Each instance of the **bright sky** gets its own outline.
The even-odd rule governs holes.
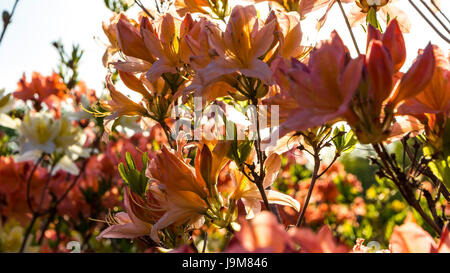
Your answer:
[[[105,76],[106,70],[102,65],[101,60],[104,50],[103,44],[93,37],[100,37],[100,41],[108,41],[102,32],[101,21],[107,21],[112,14],[104,5],[104,0],[21,0],[18,5],[13,20],[6,33],[3,41],[0,45],[0,88],[5,88],[9,92],[15,91],[17,82],[25,71],[29,79],[32,71],[37,71],[43,74],[49,74],[55,69],[58,58],[56,50],[51,46],[51,42],[61,39],[68,50],[73,42],[79,43],[85,52],[80,68],[80,78],[87,82],[88,86],[98,91],[102,89],[102,82]],[[409,15],[414,27],[410,34],[405,35],[408,53],[408,60],[406,65],[410,64],[416,55],[418,49],[425,47],[429,41],[440,46],[445,52],[449,52],[450,46],[437,35],[424,21],[406,0],[399,0],[397,6],[403,9]],[[339,8],[336,4],[330,13],[326,24],[319,34],[319,39],[326,39],[335,27],[346,43],[350,50],[354,51],[353,45],[340,12]],[[360,45],[360,49],[365,50],[365,35],[361,27],[354,28]],[[0,0],[0,11],[5,9],[11,10],[15,0]],[[450,1],[442,1],[442,10],[447,12],[447,16],[450,16]],[[153,0],[142,0],[144,4],[153,2]],[[349,10],[351,5],[345,5],[346,10]],[[137,7],[132,10],[134,15],[137,11]],[[313,22],[313,15],[309,18]]]

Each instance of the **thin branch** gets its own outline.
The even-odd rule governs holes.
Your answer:
[[[435,8],[447,21],[448,22],[450,23],[450,19],[444,14],[435,2],[435,0],[431,0],[431,2]]]
[[[361,55],[360,51],[357,44],[355,37],[350,25],[348,18],[342,5],[341,0],[337,0],[337,2],[340,8],[342,14],[344,18],[348,29],[350,34],[355,48],[359,56],[360,55]]]
[[[448,43],[450,43],[450,40],[441,33],[432,23],[422,12],[413,2],[412,0],[408,0],[409,2],[414,8],[422,17],[436,33],[444,40]]]
[[[30,193],[31,183],[33,177],[38,167],[44,158],[45,157],[45,153],[42,153],[42,154],[37,161],[34,166],[27,180],[27,187],[26,192],[27,204],[30,211],[34,214],[35,212],[32,206],[31,201]]]
[[[302,224],[304,220],[305,214],[310,200],[315,183],[319,177],[318,174],[320,163],[319,151],[315,147],[314,152],[314,168],[312,177],[310,185],[305,202],[304,203],[301,213],[297,221],[296,226],[296,227],[300,227]]]
[[[422,0],[420,0],[421,2],[427,9],[432,15],[441,25],[449,34],[450,32],[450,31],[445,25],[439,18],[426,3]]]
[[[155,19],[154,16],[149,13],[149,12],[139,0],[135,0],[135,2],[149,17],[154,20]]]
[[[5,21],[5,25],[3,26],[3,30],[0,36],[0,45],[2,41],[8,27],[11,22],[11,18],[12,18],[15,12],[17,4],[18,4],[19,0],[16,0],[15,2],[12,10],[10,14],[9,12],[9,16],[8,20]]]

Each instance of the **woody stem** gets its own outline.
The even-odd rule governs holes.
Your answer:
[[[260,130],[258,106],[258,102],[256,98],[252,99],[252,104],[255,108],[256,121],[257,139],[255,142],[255,146],[258,162],[260,168],[259,175],[254,174],[254,181],[257,186],[263,200],[266,209],[271,211],[277,218],[278,222],[281,223],[281,218],[278,211],[276,206],[271,206],[268,201],[268,200],[263,183],[265,175],[264,165],[265,161],[265,155],[261,148],[261,137]]]
[[[300,215],[297,221],[296,226],[299,227],[301,226],[304,220],[305,215],[312,193],[316,181],[324,172],[319,175],[319,173],[318,175],[320,164],[320,160],[319,153],[317,148],[315,148],[314,151],[314,168],[310,185],[305,202],[304,202],[302,210]],[[334,162],[334,161],[329,165],[331,166]]]
[[[39,203],[38,209],[39,210],[31,212],[33,213],[32,219],[26,231],[20,248],[19,253],[23,253],[24,250],[26,246],[26,244],[31,233],[33,227],[38,218],[41,216],[41,211],[47,190],[51,181],[53,171],[56,164],[56,162],[53,162],[49,172],[47,180],[42,191]]]
[[[414,188],[413,184],[409,182],[407,176],[400,173],[393,167],[395,163],[391,161],[391,159],[385,148],[383,144],[373,144],[373,147],[383,164],[384,169],[389,176],[388,178],[393,181],[408,204],[416,210],[427,224],[434,229],[435,232],[439,235],[441,234],[442,230],[438,223],[435,222],[422,208],[419,202],[416,198],[414,193],[416,189]]]
[[[159,122],[164,132],[169,144],[172,149],[174,149],[174,147],[172,143],[171,132],[170,128],[164,120],[163,120]]]

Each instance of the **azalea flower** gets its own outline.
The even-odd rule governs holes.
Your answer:
[[[151,53],[146,46],[145,43],[142,32],[143,32],[144,28],[148,26],[148,17],[142,17],[141,24],[139,25],[135,22],[122,13],[120,14],[116,25],[116,29],[117,41],[121,50],[125,55],[142,60],[143,60],[146,65],[153,63],[155,60],[154,56]]]
[[[405,56],[405,47],[403,38],[397,21],[394,18],[391,22],[383,35],[369,24],[368,29],[368,36],[369,42],[364,67],[363,76],[356,95],[355,99],[352,103],[352,112],[348,113],[347,120],[352,127],[358,138],[361,143],[376,143],[384,140],[389,136],[392,123],[397,106],[404,101],[419,94],[427,85],[432,77],[435,65],[435,59],[431,44],[420,54],[409,70],[404,74],[398,72],[404,62]]]
[[[119,42],[118,44],[117,36],[117,32],[116,30],[118,21],[119,21],[120,16],[116,14],[115,14],[110,18],[109,23],[103,22],[102,23],[102,28],[110,43],[107,47],[103,56],[102,61],[104,66],[107,67],[108,65],[112,60],[114,55],[120,51]]]
[[[411,23],[406,13],[393,4],[399,0],[357,0],[348,15],[349,20],[351,27],[355,27],[366,19],[368,13],[370,8],[374,8],[377,12],[377,16],[378,14],[384,22],[388,22],[388,18],[395,18],[398,22],[401,31],[405,33],[409,33],[411,28]]]
[[[390,239],[390,249],[392,253],[450,253],[450,239],[449,230],[447,226],[442,233],[441,238],[439,243],[436,243],[432,237],[428,233],[415,223],[409,221],[400,226],[395,227]]]
[[[174,2],[177,12],[180,16],[184,16],[188,13],[198,13],[209,14],[209,12],[204,8],[208,8],[210,6],[209,1],[205,0],[176,0],[175,3]]]
[[[41,157],[43,153],[56,156],[57,161],[53,171],[56,172],[61,169],[75,175],[78,174],[78,168],[73,161],[80,157],[87,157],[87,152],[83,147],[86,139],[81,128],[74,126],[64,115],[56,120],[50,113],[40,112],[35,113],[26,113],[22,121],[18,119],[14,119],[7,123],[0,122],[0,124],[19,131],[20,153],[16,158],[17,162],[32,160],[36,160]]]
[[[0,89],[0,115],[5,114],[6,114],[11,111],[13,107],[14,101],[12,98],[12,94],[5,94],[5,90],[4,89]]]
[[[300,246],[300,252],[305,253],[347,253],[349,252],[348,248],[344,245],[337,242],[332,233],[331,229],[327,226],[323,226],[316,234],[310,229],[306,228],[291,228],[288,232],[294,242]]]
[[[33,72],[31,82],[27,82],[24,74],[22,78],[18,83],[18,89],[13,93],[15,98],[20,99],[24,101],[32,101],[34,108],[38,111],[42,109],[42,103],[45,103],[47,107],[53,110],[58,110],[61,105],[61,101],[62,101],[68,98],[66,91],[67,88],[58,74],[54,73],[50,76],[45,77],[40,74],[36,72]]]
[[[204,180],[197,177],[194,169],[172,151],[171,152],[164,145],[161,150],[149,164],[148,173],[152,180],[163,189],[167,197],[167,210],[164,214],[154,225],[151,232],[151,237],[155,242],[159,242],[158,231],[171,225],[179,226],[185,224],[193,228],[198,228],[204,223],[204,216],[208,208],[206,201],[208,194],[207,187]]]
[[[424,90],[415,96],[407,100],[399,107],[398,112],[403,114],[418,115],[426,113],[431,113],[435,114],[443,112],[444,113],[448,113],[450,109],[450,66],[448,57],[446,57],[443,51],[437,46],[433,45],[433,50],[436,61],[436,66],[434,70],[432,78],[428,85],[424,89]]]
[[[280,12],[273,9],[267,18],[266,23],[270,23],[272,20],[276,20],[276,26],[275,35],[278,40],[279,44],[277,48],[276,47],[277,53],[272,56],[281,56],[285,59],[294,58],[300,58],[305,52],[305,47],[302,46],[301,43],[303,35],[301,28],[300,17],[298,13],[294,12]]]
[[[235,235],[235,238],[230,243],[226,251],[230,253],[245,253],[249,252],[256,253],[261,252],[265,253],[272,252],[277,253],[292,252],[294,245],[283,226],[278,223],[276,217],[271,213],[267,211],[263,211],[258,214],[250,221],[248,221],[243,218],[239,219],[240,229]]]
[[[292,108],[287,119],[280,126],[280,137],[292,131],[299,131],[321,125],[328,122],[343,118],[348,110],[352,98],[360,81],[363,62],[363,57],[361,56],[356,59],[351,59],[348,50],[337,33],[333,31],[331,40],[324,41],[319,44],[316,49],[312,51],[307,65],[296,60],[292,60],[289,68],[280,61],[279,66],[274,67],[276,80],[282,89],[288,88],[289,95],[296,103],[286,101],[287,108]],[[287,75],[286,79],[282,75]],[[298,108],[294,108],[297,104]]]
[[[140,219],[136,215],[133,210],[132,206],[132,202],[135,202],[132,197],[132,192],[127,188],[125,188],[124,193],[124,207],[127,212],[121,212],[114,215],[111,224],[108,228],[104,230],[97,236],[97,240],[100,240],[102,238],[127,238],[132,239],[140,237],[149,235],[151,231],[152,225],[150,222],[146,222]]]
[[[204,83],[205,87],[220,80],[222,76],[239,72],[245,76],[259,79],[265,83],[270,83],[271,73],[269,66],[258,58],[265,55],[270,48],[274,39],[273,33],[275,28],[275,20],[265,24],[257,17],[255,6],[235,6],[232,11],[225,32],[222,32],[217,25],[211,24],[207,26],[209,33],[209,41],[211,48],[216,52],[217,56],[207,67],[198,71],[199,75],[208,81]]]
[[[107,102],[101,102],[101,107],[108,111],[105,115],[107,116],[104,121],[106,132],[110,133],[113,122],[119,117],[124,116],[148,116],[148,112],[145,107],[133,101],[129,98],[117,90],[112,82],[110,73],[106,79],[107,87],[110,92],[111,100]]]
[[[187,36],[195,40],[202,31],[207,21],[206,18],[201,18],[195,22],[189,13],[182,20],[169,12],[143,26],[142,32],[145,44],[148,49],[157,59],[153,64],[146,74],[148,80],[152,82],[156,81],[162,74],[169,73],[175,74],[186,69],[186,65],[188,65],[193,54],[192,50],[187,42]]]
[[[255,183],[251,182],[237,167],[233,161],[230,165],[230,169],[232,170],[232,178],[236,188],[235,189],[230,198],[236,200],[240,200],[244,203],[247,214],[247,218],[252,218],[261,211],[261,202],[263,201],[259,190]],[[263,185],[265,189],[269,188],[275,180],[281,167],[281,159],[279,155],[273,152],[266,160],[264,164],[265,174]],[[297,200],[288,195],[279,192],[274,190],[265,190],[266,195],[269,203],[289,206],[298,211],[300,210],[300,205]]]

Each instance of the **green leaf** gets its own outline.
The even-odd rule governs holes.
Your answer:
[[[448,158],[450,155],[450,123],[447,119],[447,121],[444,128],[443,141],[443,152],[444,158]]]
[[[357,139],[355,136],[354,132],[351,130],[348,132],[345,131],[345,126],[340,126],[342,127],[336,127],[333,132],[333,142],[336,148],[336,154],[340,154],[353,151],[357,143]]]
[[[129,184],[127,173],[125,167],[123,163],[121,163],[118,165],[118,169],[120,174],[122,178],[125,182],[125,183]]]
[[[370,8],[368,13],[367,14],[366,20],[368,24],[370,24],[374,27],[380,30],[381,31],[379,23],[377,19],[377,17],[376,10],[374,8]]]
[[[127,169],[123,163],[120,163],[118,166],[119,172],[122,178],[132,191],[140,195],[142,195],[145,193],[149,179],[146,175],[146,169],[148,161],[148,154],[145,152],[142,158],[143,165],[143,169],[140,171],[137,169],[134,161],[130,153],[127,151],[125,161],[126,159]]]
[[[128,169],[132,170],[136,169],[136,167],[133,159],[130,153],[128,152],[126,152],[126,161]]]

